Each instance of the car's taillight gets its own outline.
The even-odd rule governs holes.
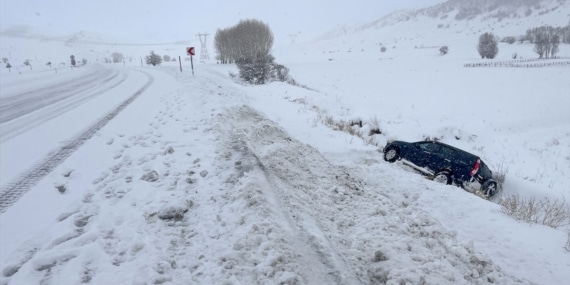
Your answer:
[[[470,175],[471,176],[473,177],[478,171],[480,166],[480,159],[477,159],[477,160],[473,169],[471,170]]]

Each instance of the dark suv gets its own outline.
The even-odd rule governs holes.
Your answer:
[[[411,143],[400,141],[391,141],[383,149],[384,155],[384,159],[389,162],[394,162],[400,159],[405,164],[410,166],[425,175],[431,178],[435,181],[447,184],[454,184],[468,190],[470,189],[479,190],[481,194],[487,198],[494,196],[497,192],[498,188],[497,182],[492,177],[492,173],[484,162],[477,156],[446,144],[434,141],[424,141]],[[478,181],[479,185],[473,184]]]

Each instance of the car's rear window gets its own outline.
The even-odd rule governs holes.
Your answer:
[[[486,179],[488,179],[492,178],[492,173],[491,171],[483,161],[481,161],[479,172],[478,174]]]

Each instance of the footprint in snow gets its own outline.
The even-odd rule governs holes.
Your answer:
[[[113,156],[114,159],[118,159],[122,157],[124,150],[123,148],[122,150],[121,150]]]

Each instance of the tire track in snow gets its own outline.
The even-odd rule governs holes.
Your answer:
[[[105,69],[97,69],[96,71],[86,74],[80,78],[73,78],[68,81],[58,83],[53,85],[19,93],[12,94],[4,97],[0,105],[0,123],[5,123],[46,107],[57,103],[67,99],[75,97],[90,90],[107,83],[117,77],[118,71],[114,70],[110,73]]]
[[[40,106],[32,110],[24,110],[27,114],[21,114],[18,109],[17,117],[5,122],[0,122],[2,125],[2,132],[0,135],[0,142],[4,142],[41,124],[63,114],[68,111],[116,87],[122,83],[127,79],[127,75],[123,74],[119,77],[115,71],[112,75],[100,81],[96,81],[96,84],[86,87],[84,86],[76,91],[74,96],[68,96],[65,98],[51,101],[42,99],[37,99],[42,102]],[[26,119],[19,119],[25,115]],[[49,93],[51,91],[45,91]]]
[[[395,193],[393,197],[375,189],[391,188],[388,180],[363,182],[354,176],[352,170],[331,163],[316,150],[290,137],[280,126],[249,107],[245,106],[231,110],[224,121],[229,127],[230,139],[235,149],[256,159],[255,167],[259,167],[262,177],[256,180],[267,180],[269,185],[260,190],[261,197],[252,202],[265,200],[274,214],[274,218],[286,234],[283,240],[284,248],[290,248],[295,259],[286,260],[304,280],[295,280],[301,284],[484,284],[490,283],[509,284],[519,284],[524,282],[505,274],[490,260],[476,251],[472,245],[458,243],[454,234],[441,227],[439,223],[414,205],[416,197],[411,197],[406,193]]]
[[[4,212],[37,183],[64,161],[95,134],[142,94],[153,83],[154,79],[150,74],[140,71],[148,77],[148,82],[130,97],[118,106],[112,111],[100,119],[66,145],[62,147],[57,151],[47,157],[29,170],[20,175],[19,177],[2,188],[0,192],[0,214]]]
[[[285,223],[281,225],[288,233],[286,239],[288,244],[301,264],[300,273],[305,279],[306,284],[368,284],[363,272],[353,267],[340,252],[337,242],[329,238],[329,229],[319,221],[319,217],[315,216],[312,210],[319,202],[318,197],[312,197],[311,201],[306,200],[307,196],[316,195],[317,188],[343,187],[359,193],[361,185],[340,169],[331,165],[315,150],[291,138],[277,125],[253,109],[244,106],[231,113],[232,136],[230,140],[235,144],[243,144],[245,154],[252,155],[271,186],[265,191],[265,198],[272,206],[275,211]],[[297,176],[298,171],[313,174],[313,179],[307,180]],[[317,168],[323,170],[316,173],[312,172]],[[301,267],[310,264],[310,268]]]

